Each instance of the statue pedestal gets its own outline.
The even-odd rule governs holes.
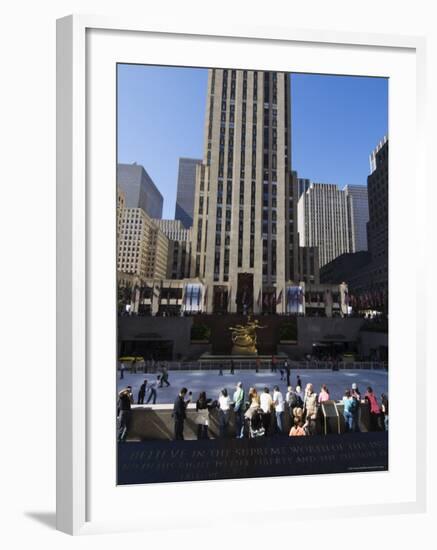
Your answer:
[[[255,348],[253,349],[246,349],[240,346],[236,345],[234,345],[232,349],[231,354],[233,356],[245,356],[255,358],[259,355],[258,354]]]

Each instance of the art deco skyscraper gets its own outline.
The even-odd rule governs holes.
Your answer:
[[[203,163],[197,167],[193,230],[191,274],[202,278],[206,284],[205,306],[207,311],[254,312],[283,312],[286,281],[295,279],[297,268],[297,228],[294,223],[297,197],[290,170],[290,90],[289,75],[283,73],[239,70],[211,69],[208,75],[208,86]]]

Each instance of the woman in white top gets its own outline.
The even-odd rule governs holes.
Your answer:
[[[276,424],[277,430],[279,434],[283,434],[283,427],[284,407],[285,409],[283,396],[278,386],[275,385],[273,395],[273,403],[275,408]]]
[[[268,387],[265,387],[263,392],[260,397],[260,404],[263,411],[263,422],[266,436],[270,430],[271,420],[271,414],[273,407],[273,400]]]
[[[226,432],[229,421],[230,412],[231,400],[228,394],[227,389],[223,389],[220,394],[218,401],[219,409],[219,415],[220,437],[222,438],[226,437]]]

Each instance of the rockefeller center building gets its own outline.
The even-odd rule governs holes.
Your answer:
[[[297,184],[291,173],[290,102],[290,76],[284,73],[240,70],[212,69],[208,71],[208,86],[203,163],[196,166],[196,181],[193,220],[191,276],[201,278],[205,283],[204,309],[208,312],[225,312],[284,313],[287,309],[286,299],[290,286],[298,284],[298,239],[296,219],[297,207]]]

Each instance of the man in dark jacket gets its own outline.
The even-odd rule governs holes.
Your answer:
[[[286,379],[287,387],[290,386],[290,368],[287,358],[284,363],[284,367],[286,375]]]
[[[138,394],[138,404],[144,404],[145,393],[146,393],[147,380],[143,380],[145,381],[141,384]]]
[[[175,440],[184,440],[183,432],[184,428],[184,421],[186,417],[186,408],[190,400],[185,401],[185,397],[188,391],[184,386],[180,391],[174,403],[173,411],[174,425],[174,436]]]
[[[119,423],[118,430],[118,442],[125,442],[126,440],[128,430],[131,416],[131,405],[133,402],[132,386],[128,386],[119,393],[118,406],[118,419]]]

